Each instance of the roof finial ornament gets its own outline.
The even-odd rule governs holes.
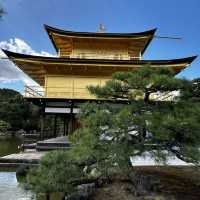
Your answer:
[[[101,23],[99,25],[98,32],[100,33],[104,33],[106,29],[105,30],[105,26]]]

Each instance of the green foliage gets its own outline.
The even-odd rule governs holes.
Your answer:
[[[107,82],[105,87],[97,86],[90,86],[89,89],[91,93],[101,98],[112,99],[137,100],[139,99],[146,100],[150,94],[158,92],[167,92],[175,90],[179,90],[183,89],[185,84],[186,80],[181,80],[174,78],[174,72],[164,68],[157,68],[155,69],[149,66],[144,66],[146,67],[141,68],[128,72],[120,72],[114,73],[111,80]]]
[[[13,131],[21,129],[29,130],[38,129],[39,120],[38,119],[39,111],[37,107],[29,103],[24,100],[21,94],[16,91],[8,89],[0,89],[0,119],[7,122],[11,125],[11,128]]]
[[[116,113],[110,112],[110,105],[108,104],[101,105],[88,103],[82,107],[82,113],[80,117],[81,118],[82,128],[78,130],[75,134],[71,136],[73,140],[76,145],[73,150],[78,158],[80,158],[80,161],[89,160],[95,161],[95,164],[93,164],[93,168],[95,168],[103,174],[108,174],[112,173],[121,168],[124,170],[127,169],[127,160],[129,160],[129,152],[133,153],[133,149],[129,148],[131,147],[127,145],[128,140],[128,136],[126,132],[128,128],[127,124],[130,116],[123,116],[127,114],[126,109],[125,108],[119,112],[115,111]],[[123,117],[123,124],[119,123]]]
[[[187,83],[187,85],[186,85],[184,90],[182,94],[182,98],[183,98],[188,101],[197,102],[199,102],[200,100],[200,78],[196,78],[198,79],[195,79]]]
[[[72,182],[73,181],[77,179],[81,176],[81,171],[78,165],[74,160],[74,159],[69,152],[63,151],[55,151],[49,153],[42,158],[40,164],[41,165],[37,168],[32,168],[27,177],[27,183],[26,187],[36,192],[37,193],[41,193],[62,192],[69,192],[73,191],[74,188]]]
[[[20,93],[14,90],[8,89],[2,88],[4,89],[0,89],[0,102],[6,102],[12,100],[13,100],[17,97],[20,97],[21,96]]]
[[[145,66],[145,67],[128,72],[121,72],[113,74],[113,79],[107,82],[105,86],[89,86],[91,93],[103,99],[117,100],[121,100],[122,105],[109,104],[108,106],[95,104],[91,105],[85,105],[82,109],[81,119],[82,127],[78,132],[77,143],[83,146],[86,141],[94,141],[92,146],[87,148],[92,152],[86,156],[94,154],[103,156],[105,161],[112,158],[115,165],[120,166],[126,160],[127,164],[130,156],[141,155],[147,152],[155,159],[164,161],[170,156],[175,156],[187,162],[199,163],[200,153],[199,149],[200,145],[200,111],[200,104],[191,97],[198,95],[190,92],[195,88],[198,92],[197,84],[195,85],[190,81],[174,77],[174,72],[167,69]],[[179,95],[167,101],[161,101],[155,95],[169,94],[174,91],[178,91]],[[103,149],[98,149],[94,144],[101,144]],[[104,139],[101,138],[110,138]]]
[[[1,132],[5,133],[7,130],[11,128],[10,124],[4,121],[0,120],[0,132]]]
[[[130,168],[130,157],[145,155],[146,152],[158,161],[164,161],[171,156],[175,156],[187,162],[199,164],[200,158],[200,107],[197,94],[192,93],[194,85],[193,82],[175,78],[173,72],[169,70],[160,68],[152,68],[148,66],[129,72],[122,72],[113,74],[113,79],[107,82],[104,87],[96,86],[89,87],[90,92],[105,100],[110,99],[105,103],[87,103],[81,107],[80,119],[82,127],[69,137],[74,147],[68,153],[60,152],[52,153],[42,159],[41,164],[38,169],[32,170],[28,177],[28,182],[33,190],[41,192],[63,191],[67,192],[73,189],[72,181],[77,178],[90,177],[93,173],[96,176],[107,176],[121,172],[126,173]],[[159,96],[169,94],[174,91],[178,91],[179,96],[164,101],[154,95]],[[196,84],[195,89],[198,90]]]

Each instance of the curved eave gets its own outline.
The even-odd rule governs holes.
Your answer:
[[[45,28],[48,33],[55,33],[68,36],[86,37],[105,37],[116,38],[114,37],[121,38],[131,38],[144,36],[148,36],[152,35],[153,36],[156,30],[157,29],[152,29],[147,31],[135,33],[108,33],[90,32],[80,32],[68,31],[60,29],[55,28],[47,25],[44,25]]]
[[[190,64],[198,57],[196,56],[194,56],[176,59],[160,60],[120,60],[100,59],[82,59],[70,58],[50,57],[39,56],[22,54],[9,51],[2,49],[2,50],[11,60],[16,59],[22,59],[31,61],[37,61],[52,62],[61,63],[65,62],[76,63],[89,63],[94,64],[92,63],[105,64],[149,64],[158,65],[177,64],[181,64],[185,63]]]
[[[112,39],[117,38],[124,39],[128,38],[132,39],[135,38],[148,36],[149,37],[144,47],[141,52],[142,55],[152,40],[155,33],[157,29],[153,29],[142,32],[134,33],[107,33],[89,32],[80,32],[68,31],[60,29],[55,28],[47,25],[44,25],[45,29],[47,32],[49,37],[53,44],[53,45],[57,52],[59,51],[53,39],[52,34],[52,33],[64,36],[76,37],[93,38],[108,38]]]
[[[28,57],[31,55],[26,55],[12,52],[2,49],[1,49],[8,57],[12,62],[16,65],[25,73],[32,79],[40,85],[42,85],[40,86],[44,85],[44,81],[40,74],[39,73],[37,78],[36,76],[36,78],[30,75],[30,73],[26,73],[28,72],[24,70],[23,67],[20,66],[17,61],[18,57],[21,57],[19,58],[24,59],[23,56],[28,56]]]

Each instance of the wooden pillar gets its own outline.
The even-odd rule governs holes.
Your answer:
[[[44,137],[45,122],[45,102],[43,102],[45,101],[41,102],[41,108],[40,123],[40,138],[43,139]]]
[[[67,116],[65,114],[63,118],[64,122],[64,135],[67,135],[68,131],[67,118]]]
[[[44,126],[45,116],[43,113],[40,118],[40,138],[43,139],[44,137]]]
[[[68,132],[70,135],[73,131],[73,109],[74,105],[72,101],[71,105],[70,110],[69,123],[68,121],[69,130],[68,128],[69,131]]]
[[[54,120],[54,129],[53,136],[56,137],[57,135],[57,115],[55,113]]]
[[[68,114],[65,119],[66,121],[66,135],[70,134],[69,133],[69,119]]]

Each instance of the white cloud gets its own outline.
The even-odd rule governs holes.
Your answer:
[[[22,80],[25,84],[30,85],[34,85],[38,84],[36,83],[24,73],[10,61],[9,61],[4,53],[0,50],[0,58],[4,58],[2,59],[0,59],[0,82],[5,82],[3,83],[9,82]],[[38,52],[37,52],[30,47],[26,42],[18,38],[13,38],[15,39],[11,39],[8,41],[1,41],[0,44],[0,48],[8,50],[14,52],[31,55],[46,56],[50,56],[48,57],[55,56],[56,55],[52,55],[49,53],[44,51]]]

